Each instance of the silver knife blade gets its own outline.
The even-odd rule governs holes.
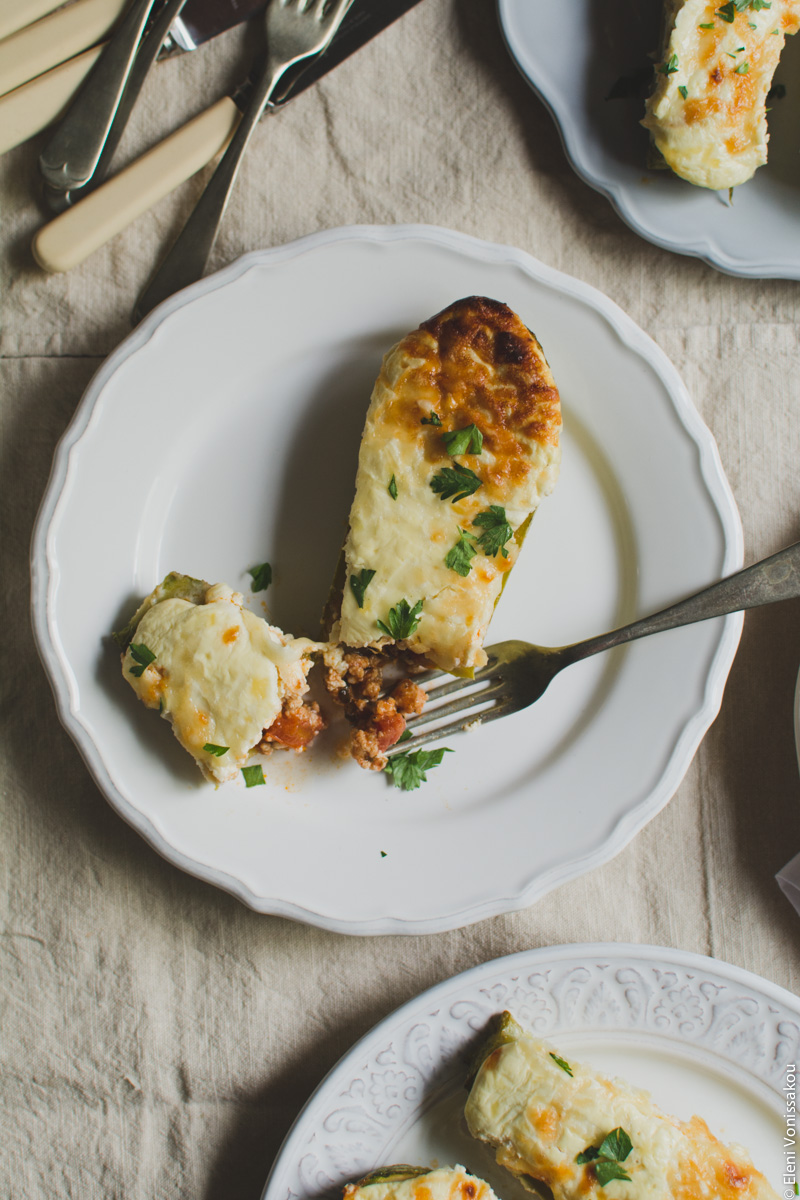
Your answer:
[[[249,19],[265,7],[266,0],[187,0],[185,7],[170,29],[170,43],[165,49],[166,54],[192,51],[205,42],[240,23]]]

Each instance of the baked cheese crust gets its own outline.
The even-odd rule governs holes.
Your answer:
[[[462,1165],[431,1170],[401,1166],[384,1168],[357,1184],[347,1184],[344,1189],[344,1200],[498,1200],[487,1183],[467,1172]]]
[[[398,645],[446,670],[467,670],[487,661],[482,644],[505,578],[517,559],[527,520],[556,482],[559,464],[560,403],[557,389],[538,341],[506,304],[480,296],[458,301],[407,335],[387,353],[371,397],[361,444],[355,493],[345,551],[347,581],[373,571],[360,606],[353,588],[345,583],[339,616],[331,630],[331,640],[353,648],[383,648],[395,642],[377,623],[391,628],[389,612],[404,600],[412,609],[421,603],[416,629]],[[477,489],[460,499],[435,490],[436,482],[464,471],[479,479]],[[482,519],[505,519],[512,535],[499,550],[488,554]],[[479,453],[475,441],[463,452],[449,452],[446,436],[475,426],[483,441]],[[446,560],[461,543],[461,572]]]
[[[646,103],[646,116],[642,122],[668,166],[683,179],[708,189],[727,189],[746,182],[767,159],[766,97],[787,35],[794,34],[800,26],[800,0],[732,0],[727,5],[714,0],[667,0],[665,12],[665,36],[661,61],[656,69],[656,88]]]
[[[548,1184],[556,1200],[702,1200],[777,1200],[777,1195],[741,1146],[726,1146],[712,1135],[704,1121],[696,1116],[685,1122],[660,1112],[647,1094],[618,1079],[607,1079],[569,1056],[565,1060],[549,1044],[523,1032],[510,1017],[511,1039],[494,1046],[478,1071],[466,1105],[466,1118],[471,1134],[495,1147],[497,1161],[525,1184],[532,1178]],[[606,1137],[623,1130],[632,1145],[618,1165],[627,1180],[596,1156]]]
[[[146,706],[158,710],[171,724],[177,740],[193,756],[205,777],[217,783],[233,779],[269,730],[281,716],[288,699],[299,699],[307,690],[306,677],[319,644],[287,635],[243,607],[244,597],[224,584],[211,585],[179,576],[169,576],[142,604],[134,619],[122,660],[123,676]],[[171,579],[187,580],[189,586],[165,587]],[[209,745],[228,749],[220,756],[204,748]],[[152,654],[152,662],[141,662]]]

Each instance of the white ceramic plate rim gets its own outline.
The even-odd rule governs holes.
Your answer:
[[[55,696],[60,719],[75,742],[97,784],[114,808],[165,858],[182,869],[229,892],[256,911],[285,916],[334,931],[360,935],[439,932],[528,906],[552,888],[605,862],[617,854],[674,794],[705,732],[719,710],[727,675],[738,645],[743,619],[740,613],[726,618],[705,684],[703,702],[686,723],[655,787],[620,821],[594,851],[541,872],[517,893],[417,920],[386,916],[356,921],[325,914],[278,896],[257,895],[246,883],[212,865],[193,860],[167,842],[151,822],[117,788],[71,694],[68,665],[57,634],[56,599],[59,571],[53,547],[54,529],[72,455],[91,422],[98,396],[123,362],[142,347],[171,314],[212,291],[223,288],[259,264],[280,262],[333,243],[364,240],[382,243],[420,239],[496,263],[510,262],[535,280],[576,299],[602,315],[622,342],[643,358],[661,378],[681,424],[698,451],[699,473],[720,521],[724,543],[724,575],[742,566],[743,540],[739,515],[712,436],[701,420],[677,372],[661,349],[609,298],[588,285],[544,265],[517,248],[489,243],[436,226],[350,226],[316,233],[280,247],[250,253],[228,267],[172,297],[150,314],[101,366],[89,386],[56,451],[51,475],[36,523],[32,544],[32,615],[36,641]]]
[[[571,165],[581,179],[608,199],[621,218],[642,238],[666,250],[698,258],[714,268],[738,277],[800,279],[800,265],[792,259],[784,246],[782,253],[768,260],[747,261],[733,258],[707,231],[702,237],[696,237],[689,228],[679,238],[666,235],[642,218],[630,201],[627,186],[610,175],[599,173],[591,168],[584,130],[575,113],[568,88],[562,93],[544,90],[537,79],[537,62],[527,46],[519,43],[513,36],[511,14],[521,0],[497,0],[500,24],[507,47],[520,72],[551,113]]]
[[[685,1046],[735,1065],[767,1088],[776,1102],[782,1096],[778,1076],[784,1064],[796,1060],[800,1036],[800,1001],[788,991],[737,966],[686,951],[643,944],[601,943],[563,945],[523,951],[478,965],[433,986],[393,1012],[357,1042],[328,1073],[305,1104],[279,1150],[264,1189],[262,1200],[290,1200],[320,1192],[334,1194],[344,1181],[384,1165],[379,1142],[369,1142],[371,1106],[375,1104],[384,1119],[380,1137],[387,1143],[425,1111],[432,1089],[441,1087],[446,1077],[464,1073],[463,1053],[470,1037],[479,1033],[489,1016],[504,1007],[515,1008],[509,985],[535,973],[541,993],[557,997],[559,987],[576,969],[585,972],[587,989],[604,978],[620,976],[619,1017],[589,1020],[576,1006],[565,1016],[555,999],[556,1017],[536,1034],[548,1039],[562,1035],[641,1033],[664,1041],[665,1048]],[[746,1005],[748,1028],[764,1032],[759,1062],[751,1059],[752,1039],[731,1037],[722,1048],[711,1036],[727,1012],[741,1020]],[[399,1045],[410,1028],[417,1040],[412,1056],[403,1056],[402,1069],[410,1078],[404,1092],[393,1091],[391,1123],[380,1106],[383,1079],[395,1080]],[[686,1018],[687,991],[700,997],[709,983],[713,994],[721,985],[724,993],[708,1003],[709,1011],[718,1006],[711,1023],[694,1029]],[[674,972],[671,988],[658,991],[659,1007],[627,1001],[623,986],[631,984],[635,995],[639,978],[655,992],[664,973]],[[325,1146],[325,1134],[346,1106],[346,1121],[341,1124],[342,1139],[334,1146]],[[728,988],[736,989],[736,995],[723,999]],[[426,1036],[425,1021],[435,1027]],[[358,1088],[359,1081],[368,1081],[370,1087]],[[352,1162],[347,1160],[348,1138]],[[319,1188],[309,1188],[312,1178]]]

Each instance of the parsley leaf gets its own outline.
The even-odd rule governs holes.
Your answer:
[[[742,75],[749,73],[749,63],[745,61],[741,63],[734,69],[734,73]]]
[[[398,490],[395,475],[393,474],[387,488],[387,490],[392,499],[396,501],[398,494]]]
[[[626,1131],[618,1126],[605,1137],[599,1148],[598,1154],[600,1158],[612,1159],[622,1162],[628,1157],[632,1150],[632,1142]]]
[[[445,557],[445,566],[465,578],[471,571],[471,560],[476,556],[477,551],[474,544],[476,540],[473,535],[459,528],[459,539]]]
[[[400,753],[390,758],[384,770],[391,776],[394,786],[404,790],[414,790],[426,781],[426,771],[441,764],[445,752],[453,752],[448,748],[444,747],[431,751],[421,750]]]
[[[625,1169],[619,1162],[600,1159],[595,1164],[595,1175],[600,1186],[604,1186],[613,1180],[621,1180],[630,1181],[631,1177]]]
[[[351,589],[356,599],[357,604],[360,609],[363,608],[365,594],[366,590],[376,573],[376,570],[364,568],[360,571],[358,575],[351,575],[349,580]]]
[[[508,558],[508,553],[505,549],[505,544],[513,537],[513,531],[506,518],[506,511],[502,506],[492,505],[476,516],[472,524],[484,527],[484,531],[478,539],[478,544],[486,556],[496,556],[499,550],[504,558]]]
[[[248,572],[252,578],[251,592],[258,592],[266,590],[270,585],[272,581],[272,569],[270,564],[266,562],[248,570]]]
[[[262,766],[259,764],[243,767],[241,770],[247,788],[266,784]]]
[[[412,735],[412,731],[406,728],[398,740],[396,744],[401,744],[411,739]]]
[[[135,661],[136,665],[129,668],[129,673],[138,678],[142,675],[147,666],[156,660],[156,656],[146,645],[142,644],[131,643],[129,647],[130,655]]]
[[[452,498],[453,503],[472,495],[481,485],[482,481],[473,471],[456,463],[453,467],[442,468],[430,481],[430,485],[433,491],[438,494],[443,501]]]
[[[750,7],[752,10],[757,12],[762,10],[771,8],[771,0],[750,0]]]
[[[612,1180],[625,1180],[630,1181],[631,1177],[622,1165],[633,1149],[630,1137],[624,1129],[617,1127],[605,1136],[599,1147],[590,1146],[576,1157],[577,1164],[594,1163],[594,1173],[599,1185],[604,1186]]]
[[[679,93],[685,101],[688,96],[688,88],[684,85],[680,85],[678,88]]]
[[[557,1065],[571,1077],[573,1077],[573,1072],[569,1064],[562,1058],[553,1052],[550,1052],[550,1056]]]
[[[677,54],[673,53],[668,61],[659,65],[657,69],[663,75],[667,76],[678,71],[679,67]]]
[[[438,415],[431,410],[430,416],[426,418],[421,418],[421,425],[428,425],[440,427],[442,422]]]
[[[717,9],[715,13],[728,23],[733,23],[737,9],[734,0],[729,0],[729,2]]]
[[[210,743],[206,743],[203,747],[204,751],[211,754],[216,757],[221,757],[229,751],[229,747],[225,746],[222,746]]]
[[[377,626],[386,634],[396,641],[406,640],[416,630],[423,604],[421,599],[412,608],[404,597],[396,606],[390,609],[387,618],[388,625],[378,619]]]
[[[699,28],[706,30],[712,30],[714,27],[714,23],[713,22],[709,23],[700,23]]]
[[[474,423],[458,431],[445,432],[442,436],[449,454],[453,457],[469,453],[477,455],[482,454],[483,440],[483,435]]]

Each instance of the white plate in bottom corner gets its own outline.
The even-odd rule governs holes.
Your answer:
[[[555,1045],[559,1052],[648,1091],[661,1110],[685,1120],[698,1113],[722,1141],[742,1144],[779,1194],[786,1194],[780,1181],[785,1173],[786,1088],[793,1087],[800,1042],[800,1001],[789,992],[730,964],[670,948],[616,944],[552,946],[523,952],[479,965],[428,990],[386,1018],[352,1048],[322,1082],[299,1115],[275,1160],[262,1200],[341,1196],[342,1185],[388,1164],[445,1165],[458,1162],[489,1182],[502,1200],[523,1200],[531,1195],[496,1165],[492,1151],[471,1139],[462,1120],[467,1066],[490,1016],[507,1008],[525,1028]]]
[[[33,601],[36,636],[65,724],[110,803],[165,857],[257,909],[352,934],[437,932],[526,906],[553,886],[609,859],[668,801],[717,711],[741,628],[740,615],[674,631],[573,667],[558,678],[535,708],[459,738],[423,787],[407,794],[334,755],[342,726],[334,724],[307,756],[273,755],[264,788],[206,785],[167,727],[134,701],[102,636],[119,625],[166,571],[176,570],[248,590],[247,567],[267,559],[275,569],[267,600],[269,617],[288,631],[315,635],[346,527],[364,412],[382,355],[400,336],[459,297],[478,293],[504,300],[541,340],[563,397],[563,471],[554,495],[542,505],[491,628],[490,642],[513,636],[550,645],[574,641],[663,606],[741,566],[742,540],[738,516],[714,446],[672,365],[650,339],[605,296],[520,252],[436,227],[345,227],[249,256],[171,299],[139,326],[98,371],[58,449],[33,544]]]

